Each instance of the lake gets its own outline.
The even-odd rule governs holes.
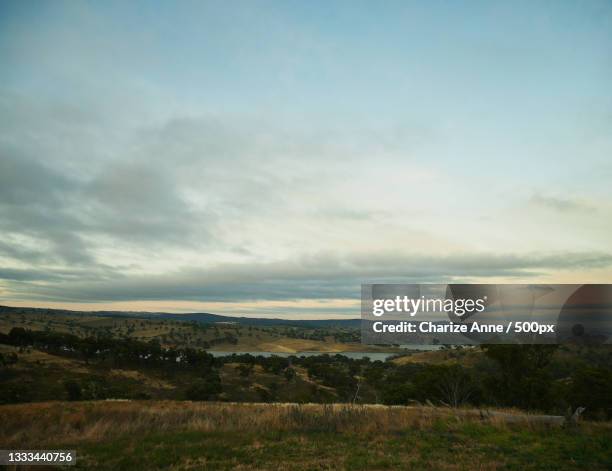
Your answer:
[[[360,359],[367,357],[374,361],[378,360],[383,361],[397,353],[365,352],[327,352],[307,351],[294,353],[278,352],[258,352],[254,351],[240,352],[210,351],[206,351],[215,357],[221,357],[230,356],[233,354],[239,355],[244,354],[249,354],[255,356],[260,356],[267,357],[276,356],[284,358],[287,358],[291,356],[302,357],[308,357],[327,354],[332,355],[340,354],[352,359]]]
[[[287,358],[291,356],[302,357],[308,357],[327,354],[332,355],[338,354],[353,359],[361,359],[367,357],[372,361],[384,361],[388,358],[403,352],[388,353],[386,352],[361,352],[357,351],[341,352],[332,352],[306,351],[294,353],[278,352],[245,351],[241,352],[227,351],[214,351],[210,350],[207,352],[216,357],[221,357],[230,356],[233,354],[239,355],[244,354],[267,357],[276,356]],[[410,350],[428,351],[437,350],[441,347],[437,345],[412,345],[407,348],[405,353],[409,353]]]

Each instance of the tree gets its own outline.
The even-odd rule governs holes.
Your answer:
[[[68,401],[79,401],[82,397],[82,393],[81,386],[76,381],[72,380],[67,380],[64,384],[68,397]]]
[[[435,387],[441,400],[453,407],[457,407],[469,401],[476,389],[475,382],[467,370],[459,365],[451,365],[449,366],[443,365],[436,368],[437,372],[437,377],[435,380]]]
[[[612,372],[610,369],[598,368],[587,368],[577,371],[573,376],[570,391],[570,401],[573,408],[581,406],[586,407],[586,414],[593,418],[608,419],[612,418],[612,396],[610,392],[612,389]]]
[[[550,373],[547,368],[557,347],[556,345],[486,345],[482,347],[486,355],[497,363],[499,367],[498,372],[486,378],[488,389],[496,403],[528,409],[544,409],[548,407],[552,398],[551,392],[553,383]]]
[[[15,327],[11,329],[8,335],[12,345],[21,346],[31,345],[33,342],[33,337],[31,331],[25,329],[20,327]]]
[[[240,364],[238,367],[239,373],[241,377],[245,377],[245,378],[250,376],[254,368],[254,364]]]
[[[290,382],[295,378],[296,374],[295,369],[291,367],[287,367],[284,371],[284,376],[288,383],[289,382]]]

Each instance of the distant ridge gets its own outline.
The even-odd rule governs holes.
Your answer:
[[[195,322],[204,324],[225,323],[234,323],[243,325],[262,326],[289,326],[313,328],[335,327],[346,328],[360,328],[361,320],[357,318],[349,319],[299,319],[257,318],[227,316],[208,313],[192,313],[176,314],[160,312],[109,311],[79,311],[43,308],[19,307],[0,306],[0,315],[7,313],[39,313],[65,315],[110,317],[123,317],[143,319],[168,319],[187,322]]]

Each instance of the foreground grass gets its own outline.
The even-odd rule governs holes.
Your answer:
[[[612,429],[610,424],[583,423],[577,430],[552,427],[530,421],[528,416],[521,422],[509,424],[499,421],[482,421],[477,411],[453,411],[446,409],[395,407],[191,403],[146,401],[142,402],[101,402],[32,404],[0,407],[0,445],[9,448],[72,448],[78,450],[77,469],[124,470],[146,469],[259,470],[383,469],[482,470],[515,469],[605,470],[612,464]]]

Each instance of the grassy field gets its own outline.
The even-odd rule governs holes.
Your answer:
[[[437,408],[331,405],[249,404],[134,401],[99,401],[95,402],[6,405],[0,407],[0,441],[3,447],[40,448],[71,448],[79,451],[76,469],[125,470],[145,469],[192,470],[299,470],[343,469],[358,470],[392,469],[473,470],[529,469],[538,470],[606,470],[612,462],[612,424],[582,422],[579,427],[569,429],[537,423],[524,414],[519,422],[510,424],[498,419],[482,420],[479,411]]]
[[[511,402],[496,388],[503,368],[485,349],[457,348],[426,352],[409,352],[383,363],[331,355],[289,359],[245,356],[214,358],[201,354],[194,363],[172,355],[172,345],[193,346],[231,336],[237,342],[226,345],[250,350],[256,341],[271,342],[276,349],[288,344],[297,349],[311,340],[288,337],[284,327],[261,328],[227,325],[201,326],[172,321],[30,315],[26,316],[0,316],[0,332],[22,326],[0,345],[0,409],[0,449],[73,449],[79,451],[76,469],[91,470],[373,470],[384,469],[447,470],[526,470],[597,470],[612,469],[612,425],[609,421],[610,361],[612,354],[608,349],[561,348],[548,351],[547,370],[530,371],[524,350],[507,350],[512,364],[523,358],[519,375],[505,385],[521,384],[519,400],[529,393],[538,402]],[[565,427],[562,414],[578,405],[588,407],[584,417],[601,421],[581,421],[577,426]],[[504,404],[557,416],[533,415],[515,410],[488,410],[486,404]],[[146,340],[155,337],[167,348],[150,361]],[[91,338],[102,331],[107,346],[99,347]],[[90,345],[103,350],[93,355],[85,347]],[[69,335],[47,335],[51,332],[72,333],[82,340]],[[320,342],[323,346],[333,345],[331,338]],[[397,407],[378,404],[405,404]]]
[[[384,348],[368,345],[364,345],[357,341],[351,342],[341,342],[334,338],[334,333],[346,333],[346,330],[335,328],[326,329],[322,339],[307,338],[314,334],[316,329],[287,326],[251,326],[236,324],[201,324],[165,319],[150,319],[106,317],[70,314],[55,312],[32,311],[24,313],[8,311],[0,313],[0,332],[7,333],[14,327],[21,327],[36,331],[50,330],[56,332],[68,333],[82,337],[104,334],[116,338],[131,338],[143,341],[157,339],[163,346],[186,346],[221,351],[247,352],[254,351],[288,353],[310,351],[334,353],[356,351],[384,351],[397,352],[398,348]],[[306,338],[295,338],[304,335]]]

